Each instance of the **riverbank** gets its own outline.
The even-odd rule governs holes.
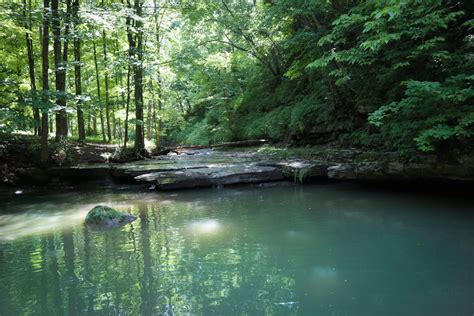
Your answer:
[[[454,181],[462,183],[474,183],[474,158],[470,156],[461,156],[457,161],[443,161],[435,156],[420,155],[408,162],[395,153],[370,151],[352,148],[340,148],[328,146],[290,148],[265,145],[260,147],[205,149],[176,148],[165,155],[155,156],[137,161],[121,163],[111,162],[113,146],[103,146],[97,146],[94,155],[81,155],[82,159],[73,160],[68,165],[43,167],[23,165],[14,169],[14,183],[35,185],[51,183],[95,181],[105,180],[120,183],[135,183],[159,190],[171,190],[254,183],[262,183],[280,181],[291,181],[299,183],[324,179],[390,182],[407,181]],[[89,148],[89,144],[81,148]]]

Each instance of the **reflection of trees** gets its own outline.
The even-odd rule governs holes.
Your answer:
[[[7,313],[12,315],[19,312],[17,311],[15,312],[16,308],[12,305],[13,300],[10,294],[11,292],[7,282],[1,279],[0,280],[0,309],[3,313],[7,314]],[[5,265],[7,257],[6,250],[5,248],[0,247],[0,276],[3,276],[7,274],[7,268]]]
[[[75,274],[74,268],[75,252],[74,248],[73,233],[63,232],[62,235],[63,239],[64,257],[66,272],[65,276],[67,284],[68,304],[68,315],[78,315],[80,310],[79,306],[82,305],[76,301],[82,299],[78,296],[77,289],[77,278]]]
[[[49,278],[51,285],[52,289],[53,303],[53,307],[56,315],[64,315],[63,301],[61,291],[60,279],[58,267],[58,252],[55,245],[55,240],[53,236],[48,236],[48,250],[50,255],[49,260],[50,278]]]
[[[117,230],[96,231],[85,228],[71,232],[65,231],[51,235],[35,245],[33,240],[29,250],[18,253],[18,261],[28,262],[27,256],[38,246],[40,250],[40,278],[28,295],[14,300],[2,293],[0,297],[5,301],[14,303],[13,310],[28,301],[38,301],[39,305],[35,312],[45,315],[60,314],[76,315],[81,314],[141,314],[145,315],[169,313],[198,313],[211,314],[271,312],[275,309],[274,300],[287,295],[294,282],[276,270],[269,270],[273,263],[271,257],[251,232],[253,224],[247,215],[239,216],[240,230],[221,231],[226,235],[206,238],[190,235],[185,228],[191,219],[217,217],[216,210],[207,210],[194,203],[176,203],[172,205],[140,205],[130,211],[139,216],[133,224]],[[13,286],[4,291],[15,297]],[[0,311],[7,311],[7,304],[2,304]],[[224,216],[232,217],[231,211],[224,211]],[[29,267],[25,266],[23,270],[28,271]],[[255,298],[261,302],[256,305]]]
[[[47,242],[46,238],[41,238],[41,246],[40,244],[41,252],[41,261],[40,265],[41,269],[41,283],[44,287],[48,282],[47,271]],[[48,313],[48,304],[47,295],[48,291],[45,290],[42,286],[38,286],[37,291],[39,299],[41,306],[41,311],[43,315],[47,315]]]
[[[153,280],[152,265],[152,259],[150,245],[150,237],[148,217],[146,206],[140,205],[139,208],[140,230],[140,236],[141,246],[143,261],[143,274],[140,278],[140,282],[141,302],[140,311],[142,315],[151,315],[153,312],[155,297],[154,284]]]
[[[84,262],[83,260],[84,268],[84,274],[85,284],[87,296],[87,314],[92,314],[94,309],[93,304],[93,299],[94,291],[93,293],[94,288],[92,284],[92,274],[90,261],[91,255],[90,237],[90,233],[87,227],[84,227],[83,231],[84,249]]]
[[[0,314],[13,315],[32,312],[45,315],[64,314],[186,314],[292,314],[314,310],[322,314],[328,311],[316,306],[316,302],[338,304],[342,311],[349,310],[353,303],[350,299],[353,292],[362,293],[367,280],[391,280],[385,270],[377,269],[380,265],[379,258],[397,267],[407,278],[420,279],[419,274],[403,262],[407,257],[416,258],[423,249],[411,244],[414,235],[417,239],[428,240],[425,236],[417,234],[416,227],[410,227],[402,215],[395,216],[401,225],[392,225],[394,216],[377,210],[383,207],[382,201],[360,197],[352,204],[350,195],[341,198],[330,192],[311,197],[306,189],[286,188],[267,196],[258,190],[250,190],[241,196],[225,190],[205,198],[196,193],[182,194],[169,204],[139,204],[128,210],[138,216],[138,220],[120,229],[102,230],[77,229],[72,233],[65,231],[43,238],[31,238],[0,247],[0,264],[0,277],[14,274],[13,283],[0,282]],[[215,219],[220,226],[216,232],[207,235],[190,229],[191,224],[204,219]],[[375,298],[380,304],[386,303],[390,288]],[[350,280],[350,286],[340,287],[344,279]],[[366,292],[374,297],[375,287]],[[445,285],[451,282],[446,275]]]

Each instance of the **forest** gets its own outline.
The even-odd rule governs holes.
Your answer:
[[[473,79],[473,3],[469,1],[431,0],[364,1],[344,0],[220,0],[86,0],[7,0],[0,3],[0,132],[3,138],[9,135],[33,135],[37,138],[38,158],[45,163],[51,154],[48,145],[66,141],[110,143],[136,152],[171,144],[205,145],[223,142],[262,138],[297,146],[333,143],[339,146],[369,148],[394,151],[409,157],[421,152],[449,155],[472,152],[474,130]]]
[[[0,0],[0,315],[243,315],[422,316],[473,315],[474,219],[474,1],[462,0]]]

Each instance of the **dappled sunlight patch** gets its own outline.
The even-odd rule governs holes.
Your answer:
[[[108,160],[112,157],[112,153],[107,152],[105,153],[101,153],[100,156],[106,161],[110,161]]]
[[[94,205],[87,205],[62,211],[51,212],[40,210],[30,211],[22,213],[0,215],[0,242],[14,240],[27,236],[49,233],[59,229],[67,229],[83,223],[87,213]]]
[[[186,230],[191,233],[195,235],[202,236],[210,236],[215,235],[222,231],[222,226],[220,222],[215,219],[200,219],[202,220],[197,220],[189,222],[186,227]]]

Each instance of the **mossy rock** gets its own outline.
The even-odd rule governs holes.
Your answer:
[[[120,226],[132,222],[137,218],[135,216],[122,212],[116,210],[107,206],[100,205],[93,208],[87,215],[85,221],[86,224],[99,225],[111,227]]]

